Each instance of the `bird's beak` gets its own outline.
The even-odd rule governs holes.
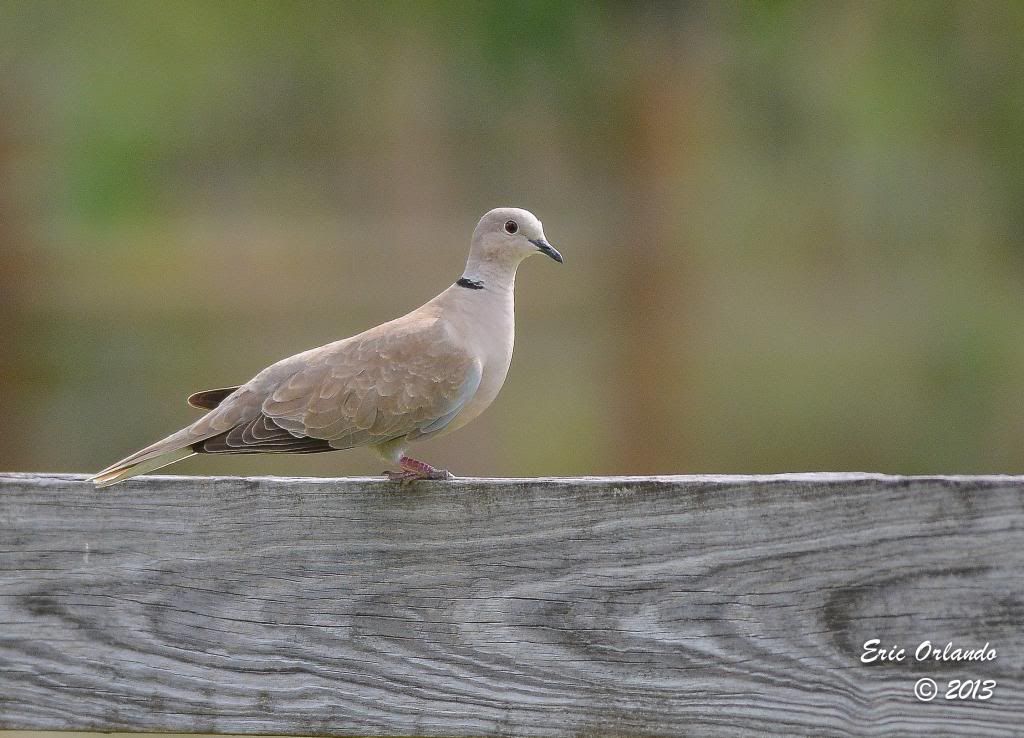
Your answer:
[[[543,253],[559,263],[564,263],[562,255],[542,237],[538,239],[530,239],[530,243],[534,244],[541,253]]]

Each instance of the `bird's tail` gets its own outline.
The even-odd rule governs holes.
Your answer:
[[[151,445],[109,466],[89,478],[97,488],[107,487],[135,476],[155,470],[193,455],[188,439],[187,428]]]

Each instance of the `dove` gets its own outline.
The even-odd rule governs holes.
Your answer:
[[[189,405],[210,411],[190,425],[98,472],[89,479],[98,487],[106,487],[198,454],[285,453],[316,453],[370,446],[398,470],[384,472],[389,479],[404,482],[426,479],[452,479],[452,474],[406,455],[409,444],[457,430],[481,414],[495,399],[505,380],[511,360],[514,338],[514,284],[518,266],[530,255],[543,254],[562,264],[563,256],[547,242],[540,219],[520,208],[498,208],[485,213],[473,232],[465,271],[456,282],[415,311],[356,335],[279,360],[242,385],[198,392],[188,396]]]

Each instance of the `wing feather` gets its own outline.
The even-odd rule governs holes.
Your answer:
[[[291,357],[263,371],[188,429],[192,450],[201,453],[309,453],[383,443],[404,436],[415,439],[440,431],[454,419],[476,392],[482,376],[482,364],[454,338],[446,324],[434,318],[409,324],[386,324],[363,334]]]
[[[229,396],[239,389],[239,385],[233,387],[221,388],[197,392],[190,395],[187,399],[188,404],[194,407],[204,409],[214,409]]]
[[[405,435],[420,437],[438,431],[454,418],[479,387],[482,372],[481,363],[456,341],[442,321],[434,320],[421,326],[388,330],[375,329],[352,339],[310,353],[305,364],[268,394],[261,407],[262,413],[294,435],[323,439],[338,448],[381,443]]]

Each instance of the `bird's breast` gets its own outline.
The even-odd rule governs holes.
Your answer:
[[[489,321],[479,323],[469,337],[473,353],[480,358],[482,367],[481,382],[474,396],[446,429],[448,432],[463,426],[481,414],[494,400],[504,384],[510,365],[514,342],[514,317],[510,306],[508,310],[492,315]]]

